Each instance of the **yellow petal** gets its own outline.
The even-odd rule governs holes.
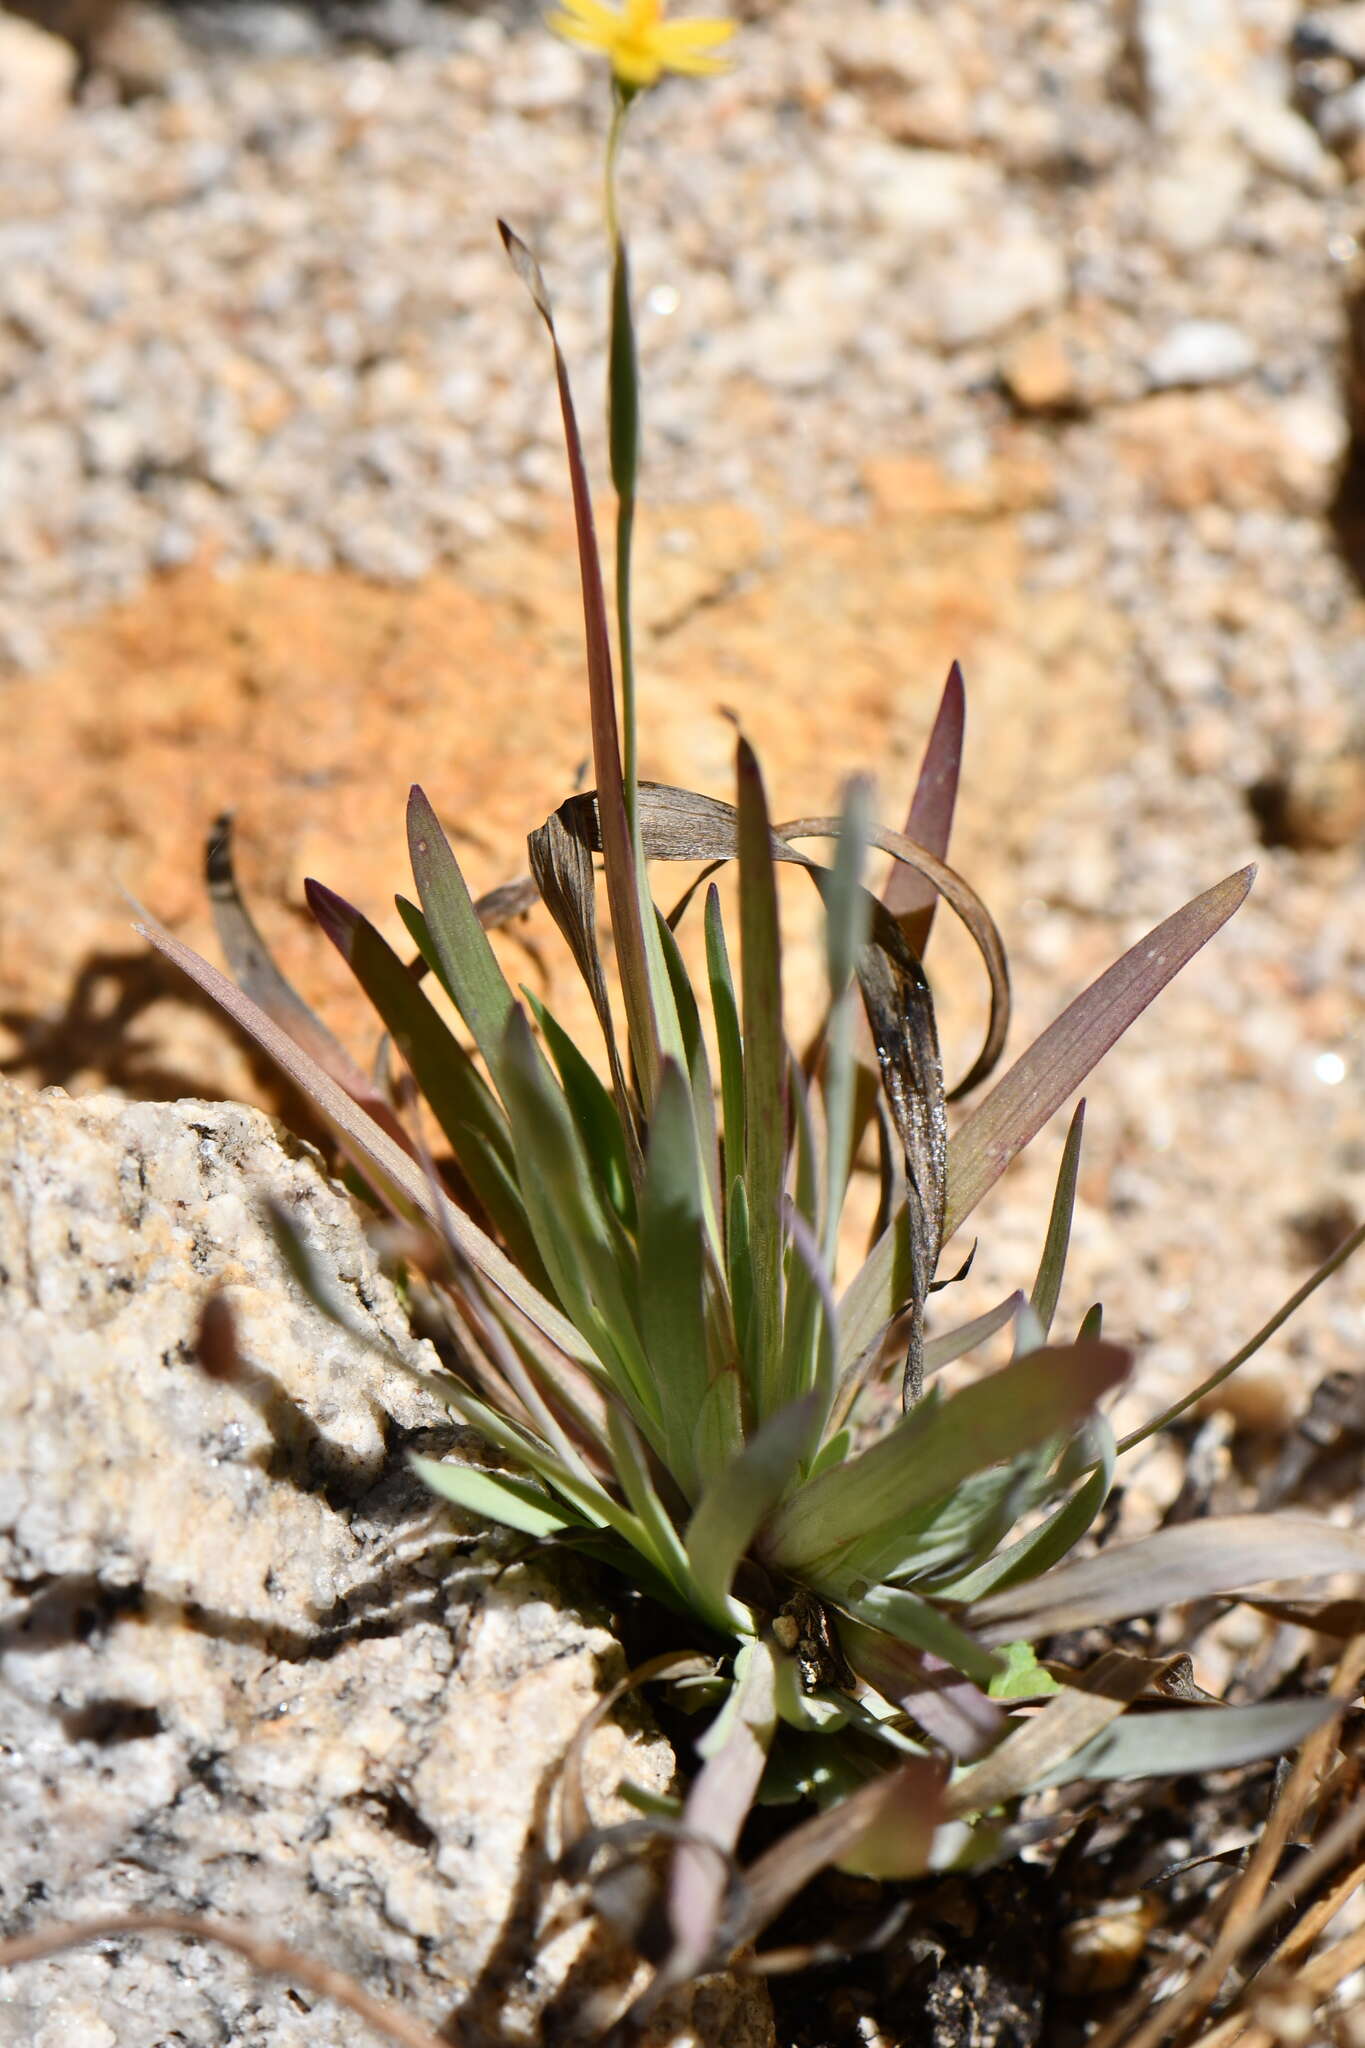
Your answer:
[[[556,34],[608,50],[619,31],[620,17],[615,11],[596,0],[560,0],[561,11],[547,15],[547,24]]]
[[[727,40],[733,32],[733,23],[711,18],[664,23],[664,0],[624,0],[623,8],[608,7],[599,0],[559,0],[558,10],[547,17],[549,27],[564,38],[607,54],[618,82],[636,91],[655,85],[665,69],[695,75],[711,75],[726,68],[722,61],[705,54]]]
[[[652,46],[633,43],[618,42],[611,52],[614,73],[621,83],[636,89],[645,89],[657,83],[664,67]]]
[[[658,26],[654,32],[654,39],[663,51],[668,51],[665,61],[671,62],[673,51],[699,50],[716,46],[729,40],[734,31],[734,23],[728,20],[716,19],[690,19]]]

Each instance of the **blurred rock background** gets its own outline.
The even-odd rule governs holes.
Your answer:
[[[1262,862],[1252,904],[1113,1056],[1094,1084],[1069,1316],[1097,1292],[1144,1351],[1132,1413],[1164,1400],[1242,1341],[1364,1204],[1365,617],[1355,572],[1365,556],[1357,272],[1365,150],[1365,9],[1277,0],[783,0],[748,7],[726,80],[672,83],[639,106],[624,168],[647,392],[649,520],[642,571],[645,770],[726,793],[734,709],[762,751],[779,815],[831,807],[844,774],[873,765],[888,818],[901,813],[948,661],[964,662],[972,704],[956,858],[997,909],[1016,965],[1017,1048],[1145,927],[1235,866]],[[433,0],[26,5],[0,23],[0,702],[9,743],[0,826],[0,1067],[25,1083],[280,1101],[225,1028],[144,957],[117,884],[209,948],[198,848],[215,811],[236,807],[243,874],[288,970],[363,1051],[365,1016],[301,910],[302,877],[317,872],[380,917],[403,878],[402,795],[421,776],[482,887],[521,868],[523,835],[576,781],[587,747],[563,466],[543,338],[496,245],[498,213],[533,241],[550,274],[599,477],[605,278],[599,210],[606,81],[522,4],[456,7]],[[1234,1394],[1242,1428],[1279,1430],[1329,1366],[1359,1364],[1365,1317],[1349,1273]],[[983,1210],[973,1302],[1030,1279],[1061,1132]],[[945,928],[937,937],[950,1063],[959,1067],[978,1022],[969,963]],[[560,972],[536,929],[514,948],[523,979]]]

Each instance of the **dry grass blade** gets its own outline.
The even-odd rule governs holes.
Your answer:
[[[1365,1803],[1357,1797],[1333,1824],[1269,1891],[1253,1922],[1252,1939],[1259,1939],[1285,1910],[1286,1897],[1296,1899],[1309,1895],[1322,1877],[1350,1851],[1356,1849],[1365,1830]],[[1358,1860],[1336,1884],[1304,1911],[1264,1965],[1267,1971],[1282,1970],[1300,1962],[1340,1909],[1355,1896],[1365,1878],[1365,1864]]]
[[[1283,2048],[1286,2041],[1302,2041],[1305,2020],[1311,2021],[1321,2004],[1365,1965],[1365,1929],[1301,1970],[1284,1988],[1282,2008],[1273,2015],[1274,2024],[1264,2024],[1243,2014],[1200,2038],[1199,2048],[1222,2048],[1222,2043],[1238,2042],[1238,2048]],[[1348,2043],[1357,2036],[1335,2031],[1330,2038]],[[1310,2037],[1314,2045],[1329,2036],[1314,2034]],[[1351,2008],[1351,2015],[1359,2015],[1359,2004]]]
[[[948,1143],[945,1093],[932,998],[923,971],[890,914],[880,908],[873,925],[873,943],[862,948],[856,970],[866,1016],[881,1071],[884,1091],[904,1152],[911,1285],[902,1391],[903,1407],[913,1407],[923,1392],[923,1315],[940,1250],[946,1197]]]
[[[1010,1006],[1008,965],[999,931],[983,902],[955,870],[904,835],[874,826],[868,833],[868,842],[889,853],[928,881],[959,918],[976,945],[986,969],[990,988],[990,1005],[984,1042],[967,1072],[948,1093],[950,1101],[966,1093],[988,1076],[999,1059],[1008,1029]],[[784,842],[807,838],[835,838],[843,827],[839,817],[825,816],[784,821],[773,828],[776,836]]]
[[[458,2048],[459,2035],[448,2021],[439,2036],[398,2007],[371,1994],[348,1973],[240,1924],[205,1916],[168,1911],[151,1910],[98,1916],[67,1926],[52,1927],[0,1942],[0,1970],[53,1955],[89,1942],[129,1934],[163,1932],[217,1944],[241,1954],[261,1972],[290,1979],[351,2010],[367,2024],[402,2048]]]
[[[633,1668],[607,1690],[581,1720],[565,1754],[561,1770],[560,1809],[563,1855],[570,1855],[577,1843],[589,1834],[592,1824],[583,1783],[583,1764],[588,1742],[597,1729],[625,1695],[655,1680],[704,1674],[714,1668],[710,1660],[694,1652],[666,1652]]]
[[[1272,1619],[1342,1640],[1365,1632],[1365,1598],[1338,1599],[1319,1602],[1280,1600],[1248,1595],[1246,1604]]]
[[[1208,2008],[1240,1954],[1255,1939],[1268,1888],[1285,1849],[1303,1819],[1337,1734],[1336,1724],[1328,1724],[1308,1738],[1283,1785],[1256,1848],[1244,1871],[1226,1895],[1222,1929],[1210,1952],[1178,1992],[1151,2012],[1146,1996],[1137,1997],[1091,2040],[1090,2048],[1153,2048],[1175,2037],[1186,2037]],[[1365,1670],[1365,1636],[1357,1636],[1346,1645],[1329,1689],[1330,1697],[1343,1703],[1357,1696]]]
[[[897,832],[874,826],[867,833],[868,843],[888,852],[926,880],[961,920],[981,955],[990,982],[990,1009],[984,1044],[969,1071],[951,1093],[958,1096],[985,1077],[1000,1055],[1009,1021],[1009,975],[1003,944],[998,929],[981,899],[964,879],[934,854]],[[642,782],[639,790],[641,835],[647,859],[724,863],[737,855],[737,818],[731,805],[669,785]],[[816,871],[817,864],[790,842],[803,838],[839,839],[843,829],[842,817],[828,816],[792,820],[770,828],[770,857]],[[704,874],[691,884],[669,916],[675,925],[708,876]]]
[[[539,899],[539,893],[533,879],[527,875],[506,883],[497,885],[477,898],[474,905],[476,915],[486,930],[498,929],[534,908]]]
[[[1325,1281],[1350,1259],[1365,1241],[1365,1222],[1349,1234],[1308,1278],[1231,1358],[1168,1408],[1123,1438],[1118,1445],[1120,1453],[1128,1452],[1187,1412],[1225,1381],[1267,1343]]]
[[[1111,1651],[1061,1692],[1050,1699],[1036,1715],[1017,1726],[998,1747],[955,1782],[945,1797],[950,1815],[983,1811],[1012,1799],[1055,1766],[1071,1756],[1120,1715],[1144,1691],[1161,1665],[1120,1651]]]

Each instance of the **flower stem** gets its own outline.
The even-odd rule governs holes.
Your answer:
[[[638,833],[637,715],[631,607],[631,570],[639,449],[639,376],[631,305],[628,257],[620,228],[616,189],[617,160],[632,95],[618,87],[614,95],[612,119],[606,146],[606,214],[613,261],[608,407],[612,475],[618,501],[616,536],[616,599],[621,685],[623,765],[626,804],[632,836]]]

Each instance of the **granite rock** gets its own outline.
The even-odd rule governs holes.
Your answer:
[[[280,1140],[262,1113],[230,1105],[29,1097],[0,1081],[0,1394],[4,1409],[0,1528],[3,1798],[0,1802],[0,1904],[6,1931],[101,1911],[198,1910],[245,1922],[344,1968],[437,2028],[458,2011],[467,2040],[485,2026],[507,2041],[537,2041],[551,2003],[562,2019],[618,2004],[634,1968],[568,1901],[552,1872],[554,1784],[566,1744],[621,1654],[582,1594],[521,1561],[515,1548],[437,1512],[400,1457],[403,1443],[469,1448],[400,1362],[428,1363],[366,1241],[354,1209],[305,1147]],[[326,2041],[343,2048],[374,2038],[347,2012],[307,2017],[316,1999],[209,1946],[141,1935],[101,1944],[0,1975],[0,2043],[174,2040],[188,2048]],[[661,1790],[674,1769],[668,1745],[646,1727],[608,1723],[589,1745],[589,1804],[609,1817],[622,1775]],[[290,1281],[261,1216],[265,1196],[285,1204],[356,1321],[354,1340],[315,1312]],[[191,1351],[201,1303],[218,1289],[234,1308],[246,1371],[232,1384],[208,1380]],[[765,2041],[763,2000],[714,1980],[728,2041]],[[697,2043],[685,2004],[659,2038]]]
[[[77,69],[77,58],[67,41],[0,7],[0,130],[7,153],[50,142],[61,126],[69,108]]]

